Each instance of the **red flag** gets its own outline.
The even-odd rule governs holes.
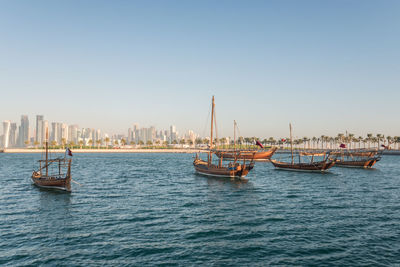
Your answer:
[[[257,140],[256,141],[256,145],[261,146],[259,147],[264,148],[262,144]]]
[[[286,142],[286,139],[282,138],[281,140],[282,142]]]
[[[68,148],[67,147],[67,152],[68,156],[73,156],[72,153],[72,151]]]
[[[340,148],[346,148],[346,145],[342,143],[341,145],[340,143]]]

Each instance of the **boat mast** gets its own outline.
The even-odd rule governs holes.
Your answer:
[[[236,153],[236,122],[234,119],[234,149]]]
[[[212,159],[212,151],[211,151],[213,147],[213,131],[214,115],[214,106],[215,108],[214,96],[212,96],[212,106],[211,123],[211,131],[210,144],[209,159],[208,163],[210,166]]]
[[[293,149],[292,134],[292,128],[291,123],[289,123],[290,133],[290,137],[291,153],[291,162],[293,166],[294,163],[293,153]]]
[[[46,128],[46,132],[45,147],[45,160],[46,172],[46,176],[48,176],[48,128]]]

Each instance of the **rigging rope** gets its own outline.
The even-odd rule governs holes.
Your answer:
[[[206,131],[208,128],[208,120],[210,116],[211,110],[211,105],[213,104],[210,104],[210,108],[208,110],[208,115],[207,115],[205,123],[203,128],[203,132],[202,132],[204,137],[208,135],[206,135]]]

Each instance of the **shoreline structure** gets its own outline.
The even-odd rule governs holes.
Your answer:
[[[131,148],[127,149],[73,149],[71,153],[195,153],[203,150],[201,149],[191,149],[187,148],[177,149],[136,149]],[[0,150],[0,152],[7,153],[40,153],[44,152],[44,149],[31,149],[15,148],[10,149]],[[49,149],[49,152],[54,153],[64,153],[66,149]]]
[[[203,152],[207,152],[208,150],[196,148],[181,148],[161,149],[153,148],[155,149],[131,148],[121,148],[119,149],[75,149],[71,152],[76,153],[184,153],[189,154]],[[13,153],[17,154],[18,153],[40,153],[44,152],[44,149],[17,148],[12,148],[8,149],[0,149],[0,153],[7,153],[11,154]],[[400,155],[400,150],[394,149],[390,150],[384,150],[383,153],[385,155]],[[64,153],[66,149],[49,149],[49,152],[54,153]],[[276,153],[291,153],[286,149],[281,149],[281,148],[276,151]]]

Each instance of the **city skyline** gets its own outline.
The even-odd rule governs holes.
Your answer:
[[[133,123],[126,133],[110,134],[105,132],[100,129],[88,128],[74,124],[69,125],[62,122],[50,122],[46,120],[44,115],[36,115],[35,127],[29,127],[29,116],[25,115],[21,115],[21,122],[19,126],[14,122],[7,120],[3,121],[3,130],[0,134],[0,147],[6,148],[31,147],[43,146],[46,139],[44,135],[48,134],[48,140],[51,145],[91,146],[108,145],[149,145],[181,144],[182,140],[193,145],[200,139],[203,144],[211,136],[207,135],[200,135],[191,130],[180,134],[175,125],[170,125],[169,129],[157,129],[153,126],[147,127],[140,127],[138,123]],[[380,133],[368,133],[364,136],[345,131],[345,133],[338,132],[336,135],[306,136],[293,135],[294,144],[307,144],[322,142],[331,143],[330,148],[334,147],[333,143],[344,142],[363,144],[374,142],[377,143],[379,148],[379,142],[398,145],[400,138],[398,135],[387,135]],[[243,136],[237,128],[237,141],[248,143],[255,143],[255,140],[259,140],[266,144],[282,144],[287,143],[288,136]],[[233,143],[233,137],[229,135],[225,136],[220,135],[213,137],[218,139],[221,144],[228,144]]]
[[[3,98],[0,116],[0,121],[20,122],[20,114],[44,114],[49,120],[81,125],[110,132],[123,133],[132,122],[164,129],[176,124],[184,131],[193,130],[204,137],[211,96],[215,94],[218,126],[221,136],[233,136],[233,120],[237,120],[242,136],[288,136],[288,123],[293,123],[296,136],[335,135],[346,131],[364,136],[368,133],[380,133],[394,136],[400,134],[400,126],[397,121],[400,78],[398,74],[400,70],[400,34],[399,1],[339,1],[331,2],[309,1],[255,1],[251,3],[237,1],[165,2],[157,1],[135,2],[116,1],[112,3],[97,1],[55,3],[51,1],[19,2],[4,2],[0,15],[2,41],[0,45],[0,86]]]
[[[53,145],[70,144],[78,145],[80,143],[85,146],[95,146],[100,143],[108,142],[112,145],[116,141],[120,144],[123,140],[128,144],[145,144],[149,142],[154,143],[158,143],[169,142],[167,143],[179,142],[181,139],[190,140],[194,143],[195,139],[200,136],[191,130],[180,134],[175,125],[170,125],[169,129],[157,129],[153,126],[145,127],[141,126],[137,123],[133,123],[131,128],[129,128],[123,133],[107,133],[99,129],[89,128],[75,124],[67,124],[63,122],[49,122],[44,115],[36,115],[34,123],[34,127],[29,126],[29,115],[21,115],[21,122],[18,128],[17,123],[10,120],[3,121],[2,126],[2,131],[0,134],[0,147],[9,148],[33,146],[43,146],[46,139]]]

